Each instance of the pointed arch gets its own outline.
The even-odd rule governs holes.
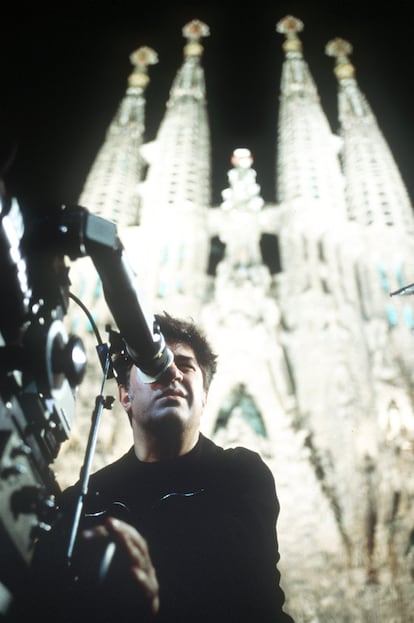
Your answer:
[[[241,417],[250,427],[255,434],[265,438],[268,437],[267,429],[260,411],[254,399],[247,389],[245,383],[238,383],[233,388],[220,409],[215,424],[214,433],[218,433],[219,429],[227,427],[231,418],[235,416]]]

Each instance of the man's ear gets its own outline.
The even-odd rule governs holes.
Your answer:
[[[120,384],[118,387],[119,399],[120,402],[125,410],[128,412],[130,408],[131,404],[129,394],[127,389],[125,385]]]

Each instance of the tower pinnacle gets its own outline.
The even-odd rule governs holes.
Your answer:
[[[183,27],[182,32],[184,37],[187,38],[188,42],[184,48],[184,56],[187,58],[202,55],[204,49],[200,42],[201,37],[206,37],[210,35],[209,27],[204,23],[198,20],[192,20]]]
[[[290,15],[289,15],[276,23],[276,31],[286,36],[286,40],[283,44],[283,48],[286,53],[302,54],[302,44],[297,35],[297,33],[302,31],[304,26],[301,20]]]
[[[335,38],[327,43],[325,49],[325,53],[329,56],[336,58],[336,65],[334,69],[334,72],[338,80],[354,78],[355,72],[354,67],[348,57],[353,51],[352,45],[346,40],[339,38]]]
[[[147,66],[158,63],[158,55],[153,49],[145,46],[142,46],[130,54],[130,61],[134,68],[128,79],[128,87],[136,87],[145,89],[149,81],[147,70]]]

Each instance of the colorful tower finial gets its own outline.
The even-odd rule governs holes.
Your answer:
[[[184,37],[187,38],[188,42],[184,48],[184,57],[194,57],[201,56],[204,49],[200,42],[201,37],[206,37],[210,35],[209,27],[204,23],[198,20],[192,20],[183,27],[182,32]]]
[[[285,42],[283,44],[283,48],[286,53],[292,52],[295,53],[300,53],[302,50],[302,44],[297,35],[297,33],[302,31],[304,27],[303,22],[299,19],[289,15],[279,21],[276,25],[276,31],[280,33],[285,34],[286,38]]]
[[[352,45],[346,40],[340,38],[336,38],[330,41],[329,41],[325,48],[325,53],[329,56],[336,58],[336,65],[334,69],[335,74],[338,80],[354,78],[355,72],[354,67],[348,57],[353,51]]]
[[[130,61],[134,68],[128,79],[128,85],[131,87],[139,87],[143,89],[147,86],[149,79],[147,71],[147,66],[158,63],[158,54],[151,48],[143,46],[131,53],[130,57]]]

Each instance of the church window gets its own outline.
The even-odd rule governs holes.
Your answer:
[[[220,410],[217,418],[214,432],[217,432],[221,427],[226,427],[229,421],[236,413],[241,415],[242,417],[249,425],[256,434],[263,437],[267,437],[267,433],[263,419],[257,406],[253,398],[249,393],[244,383],[239,383],[233,390],[226,404]]]

